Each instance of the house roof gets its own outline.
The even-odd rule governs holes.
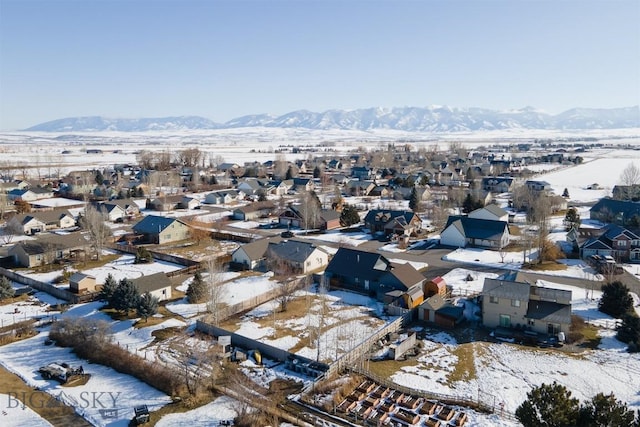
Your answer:
[[[401,264],[393,262],[390,269],[389,273],[394,276],[397,280],[408,288],[412,288],[416,285],[421,285],[427,279],[415,269],[412,264],[408,263]]]
[[[495,204],[488,204],[482,208],[494,215],[498,217],[502,217],[508,215],[507,211]]]
[[[619,236],[623,235],[632,240],[636,240],[640,239],[640,237],[628,230],[623,227],[613,224],[611,224],[606,227],[606,231],[601,235],[608,239],[612,240]]]
[[[245,206],[240,207],[234,210],[244,213],[248,213],[263,210],[270,210],[275,209],[275,204],[270,201],[263,201],[251,203]]]
[[[571,305],[557,303],[546,301],[529,301],[526,317],[532,319],[541,320],[545,322],[555,323],[570,324],[571,322]]]
[[[629,219],[635,215],[640,215],[640,203],[627,201],[617,200],[606,198],[602,198],[594,206],[590,208],[590,212],[596,213],[609,211],[612,215],[616,215],[622,213],[624,217]]]
[[[360,277],[364,279],[378,280],[381,274],[387,271],[390,263],[385,257],[377,253],[368,252],[344,247],[338,250],[331,260],[325,271],[330,274],[348,277]]]
[[[70,233],[68,234],[40,234],[36,240],[26,240],[16,243],[11,249],[21,247],[25,253],[32,255],[41,254],[51,250],[71,249],[89,246],[90,242],[86,239],[84,235],[80,233]]]
[[[283,240],[279,242],[269,242],[267,252],[279,258],[294,262],[301,263],[305,261],[315,251],[320,249],[311,243],[293,240]]]
[[[81,272],[75,272],[69,279],[70,283],[77,283],[85,279],[86,278],[90,278],[95,280],[95,277]]]
[[[521,271],[515,270],[511,270],[504,273],[496,279],[498,280],[515,282],[526,283],[533,285],[537,284],[537,280],[526,274]]]
[[[396,218],[401,217],[404,219],[405,223],[409,223],[415,218],[419,219],[415,213],[411,211],[397,210],[373,209],[367,213],[364,219],[364,223],[368,223],[385,224]]]
[[[485,278],[482,294],[486,296],[491,296],[503,298],[522,300],[529,300],[529,291],[530,285],[527,283],[508,281],[496,279]]]
[[[181,223],[186,226],[186,224],[179,220],[175,218],[171,218],[153,215],[148,215],[141,220],[133,226],[133,230],[137,233],[146,234],[155,234],[159,233],[167,228],[175,222]]]
[[[254,261],[262,259],[265,255],[267,249],[270,242],[278,242],[282,240],[279,236],[275,236],[270,238],[265,238],[259,239],[249,243],[243,245],[238,248],[234,253],[240,250],[244,251],[248,258]]]
[[[436,294],[426,299],[420,306],[420,308],[431,310],[437,310],[444,306],[446,303],[444,299],[440,295]]]
[[[73,215],[67,210],[53,210],[51,211],[46,211],[32,212],[24,215],[22,223],[24,224],[30,220],[26,219],[30,217],[36,219],[46,224],[51,224],[56,223],[62,218],[66,216],[73,219]]]
[[[445,229],[451,226],[456,227],[466,238],[470,238],[488,240],[499,240],[505,231],[508,233],[508,223],[504,221],[491,220],[472,218],[465,216],[449,216]]]
[[[149,275],[142,276],[138,278],[131,280],[137,288],[142,295],[147,292],[151,292],[171,286],[171,281],[164,272],[160,272]]]

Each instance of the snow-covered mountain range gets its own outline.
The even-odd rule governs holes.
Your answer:
[[[111,119],[98,116],[66,118],[39,124],[24,130],[31,131],[60,132],[79,131],[114,131],[131,132],[173,130],[218,129],[256,127],[361,130],[389,129],[413,132],[456,132],[486,130],[520,129],[570,130],[640,128],[640,106],[608,109],[575,108],[556,115],[549,114],[531,107],[507,111],[502,111],[479,108],[459,108],[443,106],[424,107],[372,108],[352,110],[330,110],[318,113],[305,110],[299,110],[278,116],[266,114],[242,116],[223,123],[217,123],[202,117],[194,116],[130,119]]]

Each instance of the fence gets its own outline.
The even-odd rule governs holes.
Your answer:
[[[77,294],[57,287],[51,284],[39,281],[16,273],[10,270],[0,267],[0,275],[7,277],[9,280],[26,285],[30,287],[47,293],[55,297],[66,301],[70,303],[75,304],[91,301],[96,298],[97,294],[96,292],[83,294]]]
[[[364,357],[375,343],[390,333],[396,332],[402,328],[404,324],[410,322],[413,314],[413,309],[392,322],[382,327],[339,358],[334,363],[330,365],[326,375],[328,376],[339,373],[354,365],[357,361],[364,362]]]

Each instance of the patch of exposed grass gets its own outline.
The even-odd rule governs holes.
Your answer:
[[[458,361],[450,375],[448,377],[449,382],[452,383],[459,381],[468,381],[476,378],[475,355],[475,343],[467,343],[465,344],[461,344],[454,348],[451,353],[457,356]]]
[[[167,320],[172,318],[176,318],[176,315],[168,310],[164,305],[159,305],[158,310],[158,314],[162,314],[162,317],[149,317],[146,321],[143,319],[138,320],[133,326],[136,328],[142,328],[159,324]]]
[[[394,374],[399,371],[404,367],[409,367],[418,366],[419,363],[415,360],[396,361],[392,360],[385,360],[381,361],[370,361],[368,365],[368,369],[373,373],[383,378],[390,378]]]
[[[566,264],[561,264],[554,261],[545,261],[541,263],[531,263],[523,264],[522,268],[535,271],[543,271],[547,270],[558,271],[566,270],[567,268]]]
[[[152,331],[151,335],[155,338],[153,342],[149,345],[172,338],[177,335],[183,332],[184,327],[171,327],[167,328],[159,329]]]

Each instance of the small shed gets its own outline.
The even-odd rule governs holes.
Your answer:
[[[424,297],[427,298],[434,295],[439,295],[443,297],[447,295],[447,286],[445,280],[439,276],[425,282],[424,287]]]
[[[85,274],[80,272],[76,272],[71,276],[69,280],[70,284],[70,291],[76,293],[80,294],[88,292],[94,292],[96,289],[96,278],[93,276]]]

